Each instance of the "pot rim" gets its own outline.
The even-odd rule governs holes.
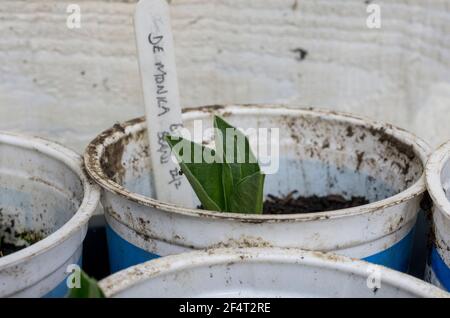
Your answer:
[[[77,210],[71,218],[61,227],[54,232],[43,239],[25,248],[13,253],[0,258],[0,271],[4,269],[21,263],[43,254],[62,243],[84,227],[94,213],[100,200],[100,190],[97,184],[89,180],[85,172],[82,157],[72,150],[56,142],[47,140],[43,138],[7,132],[0,132],[0,144],[7,144],[13,146],[37,151],[41,154],[46,155],[63,163],[71,170],[75,173],[82,183],[83,191],[83,199]]]
[[[441,174],[444,166],[450,159],[450,141],[447,141],[437,148],[437,150],[432,153],[427,162],[425,171],[426,179],[426,183],[428,188],[428,192],[432,198],[433,202],[446,217],[450,220],[450,202],[447,198],[442,185],[441,178]]]
[[[375,129],[384,129],[384,131],[410,146],[422,163],[423,170],[421,175],[414,184],[393,196],[381,200],[357,207],[323,212],[289,214],[283,215],[261,215],[201,210],[193,208],[188,208],[165,202],[130,191],[107,176],[102,168],[101,163],[106,147],[118,141],[131,134],[145,129],[145,117],[139,117],[114,126],[104,131],[89,143],[84,154],[85,165],[88,173],[104,190],[139,204],[150,207],[163,210],[170,213],[181,214],[193,217],[206,217],[212,219],[232,220],[247,223],[277,222],[290,221],[306,221],[322,219],[331,219],[368,213],[387,208],[409,200],[422,194],[426,191],[425,178],[425,165],[430,149],[427,143],[410,132],[392,125],[345,113],[310,107],[306,108],[294,108],[282,105],[231,104],[233,105],[214,105],[183,109],[183,118],[188,119],[203,113],[206,116],[211,113],[222,115],[232,112],[242,114],[254,114],[264,109],[264,116],[297,115],[307,114],[319,117],[325,117],[347,123]]]
[[[338,270],[345,273],[349,273],[366,278],[374,270],[380,270],[383,283],[392,285],[422,297],[450,297],[450,294],[430,284],[411,276],[382,266],[369,263],[361,260],[339,255],[314,251],[307,251],[296,248],[284,248],[273,247],[269,248],[220,248],[172,255],[138,264],[113,274],[100,281],[99,285],[106,297],[112,297],[134,285],[158,277],[185,270],[216,265],[234,263],[270,263],[299,264],[305,266]]]

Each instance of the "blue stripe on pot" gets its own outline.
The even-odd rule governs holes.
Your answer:
[[[66,296],[67,296],[68,293],[67,278],[66,276],[56,287],[45,295],[44,294],[43,298],[62,298]],[[81,266],[82,262],[82,257],[80,257],[80,259],[75,263],[80,266]]]
[[[407,272],[409,266],[410,258],[412,251],[412,246],[414,235],[414,227],[405,237],[386,250],[362,259],[364,260],[373,263],[381,265],[403,272]]]
[[[121,237],[108,225],[106,227],[106,231],[108,246],[111,274],[131,266],[145,262],[152,259],[160,257],[159,255],[148,252],[132,244],[125,240]]]
[[[66,283],[66,278],[61,282],[51,291],[44,296],[42,297],[45,298],[62,298],[66,296],[68,292],[67,281]]]
[[[442,285],[448,291],[450,291],[450,269],[443,260],[436,248],[434,245],[431,252],[431,266],[434,273],[436,277]]]
[[[116,272],[131,266],[138,264],[160,257],[159,255],[148,252],[132,244],[121,237],[107,224],[106,228],[108,244],[110,267],[112,273]],[[401,240],[389,248],[376,254],[370,256],[363,259],[369,262],[386,266],[399,271],[405,272],[408,270],[410,257],[412,250],[412,246],[414,235],[414,228]]]

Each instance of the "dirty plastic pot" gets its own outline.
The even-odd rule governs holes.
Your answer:
[[[433,202],[432,213],[432,217],[433,223],[432,230],[429,262],[426,273],[426,279],[436,285],[450,292],[450,196],[450,142],[446,142],[431,155],[426,167],[426,179],[428,190]]]
[[[0,133],[0,234],[5,242],[16,245],[29,244],[31,240],[41,239],[29,246],[0,258],[0,297],[63,297],[67,292],[66,279],[67,275],[65,272],[69,264],[81,264],[82,244],[87,231],[87,223],[99,203],[100,192],[97,185],[88,180],[84,172],[82,158],[73,152],[58,144],[34,137],[21,136],[7,133]]]
[[[155,200],[153,188],[144,118],[135,119],[107,130],[90,143],[85,154],[85,161],[88,172],[103,188],[102,202],[105,209],[110,260],[112,272],[158,257],[206,248],[242,246],[247,247],[295,247],[309,250],[330,251],[384,265],[405,272],[409,264],[414,228],[421,198],[425,190],[424,165],[429,149],[425,143],[408,132],[389,125],[363,119],[350,115],[315,109],[293,109],[277,106],[213,106],[186,110],[183,115],[184,126],[191,130],[194,119],[202,119],[204,128],[211,127],[213,114],[219,114],[236,127],[280,127],[280,168],[278,173],[266,176],[265,192],[280,195],[297,189],[301,195],[317,195],[340,194],[347,198],[354,196],[365,196],[371,203],[358,207],[326,212],[284,215],[248,215],[207,211],[189,207],[181,207]]]
[[[270,297],[450,297],[449,294],[432,285],[408,275],[366,262],[328,253],[302,251],[298,249],[260,248],[228,249],[201,251],[169,256],[131,267],[106,278],[99,283],[106,297],[128,298],[133,297],[148,298],[163,297],[201,298],[218,297],[249,297],[253,298]]]

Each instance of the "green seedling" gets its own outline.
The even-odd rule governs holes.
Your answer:
[[[164,138],[170,146],[177,159],[182,171],[187,178],[204,208],[211,211],[257,214],[261,214],[263,209],[263,192],[265,175],[261,171],[260,167],[250,148],[248,139],[244,134],[221,118],[215,115],[214,120],[215,142],[215,150],[182,138],[168,135]]]
[[[100,288],[96,280],[90,277],[82,270],[80,273],[80,288],[71,288],[68,295],[68,298],[105,298],[103,291]]]

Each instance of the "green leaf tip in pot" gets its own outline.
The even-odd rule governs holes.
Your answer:
[[[75,287],[70,289],[68,294],[68,298],[105,298],[103,291],[100,288],[96,280],[88,276],[85,272],[81,270],[80,273],[80,281],[79,288]]]
[[[168,135],[165,138],[177,160],[181,169],[197,195],[203,207],[208,210],[223,212],[229,212],[255,214],[261,214],[263,209],[263,193],[265,176],[261,171],[257,160],[251,150],[248,139],[242,132],[229,124],[221,117],[215,115],[214,120],[215,142],[216,150],[182,138]]]

